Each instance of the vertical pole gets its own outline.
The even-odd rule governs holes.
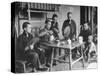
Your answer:
[[[54,48],[52,48],[52,52],[51,59],[50,70],[51,72],[52,70],[53,61],[54,53]]]
[[[69,70],[73,69],[72,68],[72,56],[71,47],[69,50]]]
[[[93,35],[93,29],[94,25],[93,20],[94,17],[93,16],[94,13],[93,12],[94,7],[92,7],[92,37]]]
[[[28,12],[27,10],[28,14],[28,20],[30,21],[31,20],[30,13],[30,3],[28,3]]]
[[[85,7],[85,23],[87,20],[87,7]]]
[[[88,19],[90,23],[90,7],[88,7]]]
[[[20,10],[18,13],[18,37],[20,35],[21,31],[20,20],[19,21],[20,15]]]
[[[82,59],[82,63],[84,69],[84,53],[81,45],[81,49]]]

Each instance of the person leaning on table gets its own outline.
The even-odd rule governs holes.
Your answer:
[[[44,28],[40,30],[39,34],[40,42],[40,46],[42,46],[45,50],[46,62],[46,66],[49,67],[50,67],[50,59],[51,61],[50,57],[51,59],[51,54],[52,52],[51,47],[41,45],[42,42],[50,42],[50,36],[54,33],[52,32],[54,31],[50,30],[51,26],[51,20],[47,19],[45,22],[45,24]]]

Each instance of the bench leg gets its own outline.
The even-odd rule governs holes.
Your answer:
[[[26,66],[27,65],[23,64],[23,69],[25,73],[26,71]]]

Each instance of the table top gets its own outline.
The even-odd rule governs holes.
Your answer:
[[[63,44],[59,44],[52,42],[43,42],[42,44],[47,46],[60,48],[71,49],[73,49],[80,46],[84,44],[84,41],[83,43],[79,43],[78,41],[74,42],[73,42],[70,47],[68,44],[65,44],[61,45]]]

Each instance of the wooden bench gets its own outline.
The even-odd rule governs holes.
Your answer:
[[[32,70],[31,66],[30,68],[28,67],[29,68],[25,67],[28,66],[32,63],[28,63],[27,61],[21,60],[16,60],[16,64],[21,64],[23,69],[23,73],[31,72]]]

